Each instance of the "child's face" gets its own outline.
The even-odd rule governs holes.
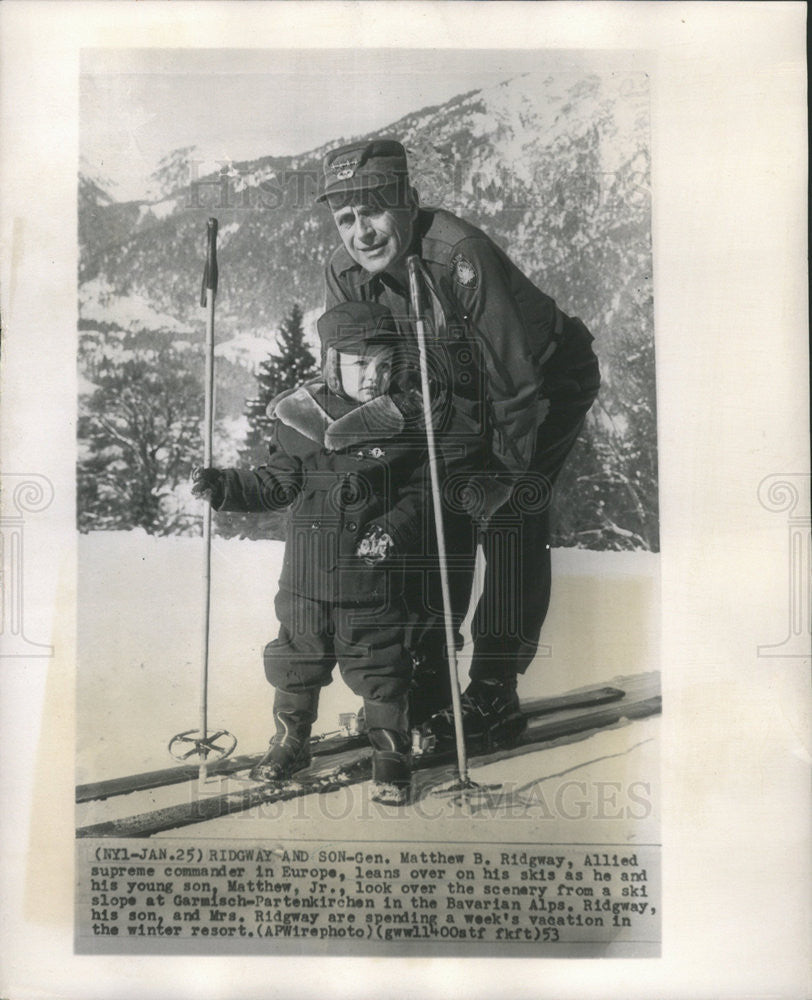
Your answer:
[[[386,345],[370,345],[365,351],[363,355],[339,352],[338,363],[343,393],[349,398],[359,403],[363,403],[386,393],[390,385],[393,349]]]

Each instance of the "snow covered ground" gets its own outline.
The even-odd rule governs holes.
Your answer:
[[[80,538],[77,722],[77,784],[172,765],[166,745],[174,734],[198,727],[202,602],[202,540],[193,538],[155,538],[136,532],[86,534]],[[654,716],[543,748],[520,748],[485,766],[473,765],[472,776],[484,785],[498,785],[480,794],[464,823],[456,822],[442,836],[473,837],[472,818],[489,819],[489,840],[504,820],[515,840],[517,817],[531,838],[572,840],[577,825],[577,839],[639,843],[659,840],[657,740],[659,718]],[[649,553],[590,552],[570,549],[555,551],[553,600],[539,657],[520,683],[523,697],[542,697],[658,670],[658,557]],[[260,651],[276,631],[273,601],[282,555],[282,543],[215,539],[213,551],[212,588],[212,642],[209,673],[209,722],[235,733],[241,754],[262,750],[269,736],[272,690],[264,679]],[[274,836],[314,837],[314,824],[328,820],[331,839],[358,835],[357,822],[379,814],[381,808],[370,802],[366,785],[322,796],[296,800],[194,827],[195,836],[258,836],[272,812]],[[458,802],[428,794],[444,776],[434,773],[415,777],[416,802],[405,814],[385,816],[387,836],[403,836],[402,825],[416,822],[430,840],[439,820],[463,819]],[[323,692],[317,731],[335,729],[339,712],[356,710],[358,702],[336,673],[334,683]],[[161,791],[109,805],[124,815],[162,805]],[[110,818],[94,809],[83,811],[82,824]],[[638,682],[649,692],[657,690],[656,675]]]

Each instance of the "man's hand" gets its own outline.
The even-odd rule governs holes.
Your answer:
[[[357,547],[355,554],[370,566],[374,566],[382,562],[390,556],[394,549],[394,542],[390,535],[386,532],[378,524],[367,530]]]
[[[510,498],[513,487],[510,476],[505,473],[481,473],[471,477],[469,485],[463,488],[460,493],[461,500],[467,514],[473,519],[481,523],[488,521],[495,512]]]
[[[219,507],[223,501],[224,485],[224,475],[220,470],[213,468],[194,467],[192,471],[191,480],[191,489],[194,497],[208,501],[213,507]]]

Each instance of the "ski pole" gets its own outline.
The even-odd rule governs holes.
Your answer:
[[[210,755],[219,760],[229,756],[236,747],[236,739],[227,730],[219,729],[209,735],[208,728],[208,676],[210,641],[212,510],[210,503],[205,503],[203,518],[204,560],[202,652],[200,686],[199,729],[186,731],[175,736],[169,743],[169,751],[176,759],[184,760],[196,753],[199,758],[199,782],[204,784],[207,774],[207,763]],[[204,446],[204,468],[211,468],[213,447],[214,403],[214,310],[218,279],[218,271],[216,247],[218,226],[217,218],[209,218],[207,225],[207,249],[200,304],[207,309],[205,359]],[[227,737],[225,746],[217,743],[222,737]]]
[[[207,250],[200,304],[206,307],[205,387],[204,422],[204,469],[212,466],[214,405],[214,318],[218,276],[216,245],[217,241],[218,221],[212,217],[207,222]],[[208,735],[208,677],[210,638],[212,507],[206,502],[203,521],[204,561],[203,633],[200,691],[200,732],[204,746]],[[204,751],[200,756],[200,780],[205,781],[206,776],[207,756]]]
[[[447,555],[445,540],[435,438],[432,418],[425,329],[425,323],[422,312],[419,280],[420,260],[416,255],[411,255],[407,260],[412,310],[415,317],[420,369],[422,402],[428,449],[429,465],[443,605],[445,633],[455,729],[459,787],[466,788],[473,785],[468,775],[461,706],[461,701],[448,576]]]

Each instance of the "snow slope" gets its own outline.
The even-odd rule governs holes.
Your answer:
[[[202,615],[202,541],[195,538],[157,538],[134,532],[86,534],[79,539],[80,566],[77,716],[77,783],[171,766],[166,746],[172,735],[197,727]],[[592,552],[569,549],[554,551],[555,589],[544,637],[546,648],[520,684],[524,697],[549,695],[657,670],[657,557],[649,553]],[[474,778],[487,784],[500,783],[500,789],[488,791],[475,807],[475,815],[494,822],[522,817],[548,839],[557,823],[571,834],[572,814],[603,824],[620,809],[624,839],[640,838],[642,828],[656,827],[657,717],[627,724],[549,749],[521,749],[492,764],[473,767]],[[237,736],[242,754],[261,750],[269,737],[272,690],[264,679],[260,651],[277,630],[272,601],[281,564],[282,543],[215,539],[213,554],[212,625],[209,694],[209,724],[225,727]],[[331,836],[352,835],[352,823],[377,809],[364,787],[274,806],[275,835],[304,836],[307,825],[329,816]],[[418,800],[409,814],[423,823],[459,815],[458,803],[429,795],[432,776],[415,778]],[[356,710],[358,702],[336,673],[334,683],[323,692],[317,731],[335,729],[339,712]],[[267,808],[194,828],[197,836],[255,835],[254,827],[267,821]],[[630,786],[644,782],[647,808],[628,800]],[[118,807],[125,815],[160,804],[160,795],[134,808],[123,799]],[[609,824],[612,836],[619,835],[618,821]],[[95,821],[87,811],[81,822]]]

